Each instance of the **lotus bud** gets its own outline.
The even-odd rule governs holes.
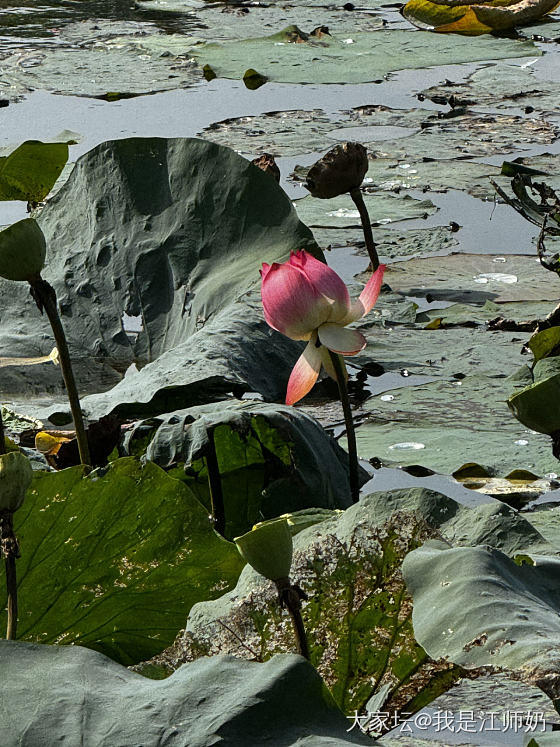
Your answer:
[[[27,281],[40,273],[43,268],[46,255],[46,242],[42,231],[34,219],[27,218],[12,225],[0,232],[0,276],[6,279],[14,281]]]
[[[315,198],[327,199],[335,197],[360,187],[368,168],[368,161],[366,148],[358,143],[348,142],[336,146],[328,152],[312,166],[307,175],[306,187]]]
[[[12,513],[18,510],[23,504],[26,492],[30,485],[32,480],[33,472],[29,461],[20,451],[0,455],[0,511],[7,511]]]
[[[256,571],[270,580],[275,581],[289,577],[293,552],[292,537],[286,520],[282,518],[260,523],[254,526],[252,530],[234,540],[240,553],[247,563]]]

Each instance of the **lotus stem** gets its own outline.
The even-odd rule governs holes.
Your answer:
[[[301,612],[301,599],[307,599],[307,595],[296,585],[292,585],[289,578],[282,578],[274,582],[277,588],[280,606],[287,608],[291,618],[294,630],[296,640],[297,652],[309,661],[310,657],[305,629]]]
[[[221,479],[214,438],[214,434],[213,430],[208,430],[208,443],[205,452],[211,505],[211,511],[215,530],[223,536],[225,529],[225,511]]]
[[[2,415],[2,408],[0,404],[0,455],[6,453],[5,432]]]
[[[349,461],[349,475],[351,496],[353,504],[359,502],[359,473],[356,440],[354,425],[348,393],[345,363],[343,357],[329,350],[329,353],[336,375],[340,398],[343,409],[348,447]]]
[[[45,311],[51,325],[58,351],[59,359],[68,397],[75,428],[80,460],[83,465],[91,466],[91,460],[88,441],[70,356],[67,341],[58,311],[56,293],[53,287],[39,275],[29,280],[31,287],[31,292],[41,312]]]
[[[0,512],[0,549],[5,558],[5,565],[7,596],[7,621],[6,640],[15,640],[17,633],[18,607],[17,592],[16,559],[19,555],[19,548],[18,543],[13,531],[13,514],[9,511]]]
[[[371,271],[374,272],[378,269],[380,263],[375,243],[373,237],[370,218],[360,188],[357,187],[350,190],[350,195],[359,212],[366,244],[366,248],[370,259],[371,267]]]

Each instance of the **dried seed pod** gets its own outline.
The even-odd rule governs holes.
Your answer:
[[[0,455],[0,511],[8,511],[12,513],[18,510],[23,504],[26,492],[31,483],[33,472],[29,461],[20,451]]]
[[[277,182],[280,182],[281,174],[278,166],[273,155],[264,152],[260,157],[254,159],[250,162],[266,173],[270,174]]]
[[[360,187],[368,168],[368,161],[366,148],[361,143],[347,142],[336,146],[328,152],[312,166],[308,173],[305,186],[314,197],[325,199],[332,198]]]
[[[250,531],[234,540],[241,555],[256,571],[270,580],[275,581],[289,577],[292,560],[293,547],[291,534],[286,520],[282,518],[259,523]]]
[[[16,281],[27,281],[40,273],[43,268],[46,254],[46,242],[42,231],[34,219],[28,218],[15,223],[0,232],[0,276],[6,279]]]

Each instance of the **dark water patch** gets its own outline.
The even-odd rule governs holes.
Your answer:
[[[68,24],[96,19],[105,21],[138,22],[152,22],[164,33],[175,33],[187,30],[192,31],[193,24],[185,14],[139,10],[131,0],[63,0],[54,4],[38,4],[32,0],[20,0],[16,3],[5,0],[0,0],[0,48],[12,48],[19,45],[32,46],[58,43],[61,29]]]

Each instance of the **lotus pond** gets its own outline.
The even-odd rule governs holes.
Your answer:
[[[0,293],[0,391],[8,460],[0,465],[0,485],[16,485],[14,454],[25,454],[34,473],[21,481],[22,506],[0,506],[0,550],[17,568],[17,610],[9,581],[0,573],[0,630],[17,622],[16,640],[1,640],[3,745],[293,745],[554,745],[560,722],[560,429],[559,239],[560,15],[555,11],[521,27],[503,29],[516,5],[457,7],[412,0],[402,16],[399,4],[208,2],[189,0],[0,2],[0,225]],[[346,141],[364,144],[369,155],[359,191],[385,272],[374,308],[343,330],[368,343],[345,363],[360,468],[353,472],[351,434],[326,357],[318,383],[292,407],[284,404],[291,373],[306,344],[266,324],[258,270],[302,250],[336,270],[356,300],[372,277],[359,209],[350,191],[322,200],[306,190],[309,169],[322,155]],[[47,258],[29,283],[4,279],[7,236],[21,223],[44,237]],[[54,289],[87,430],[90,468],[81,464],[64,360],[43,302],[46,285]],[[280,168],[280,183],[249,161],[271,154]],[[35,234],[27,234],[10,259],[21,270]],[[290,587],[267,569],[282,556]],[[259,530],[266,537],[264,559],[250,545]],[[297,634],[297,614],[305,629],[305,651]],[[352,501],[352,479],[357,480],[361,499]]]

